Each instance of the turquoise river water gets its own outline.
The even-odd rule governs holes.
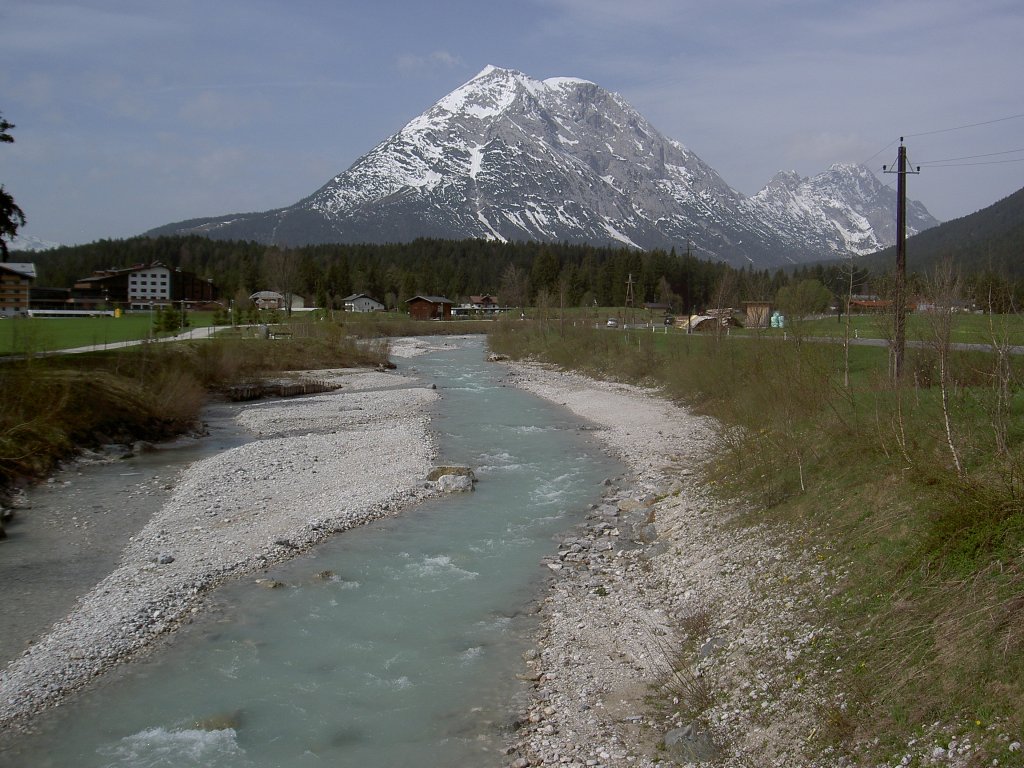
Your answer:
[[[449,340],[446,349],[400,363],[400,371],[437,385],[441,395],[433,420],[442,462],[472,465],[478,477],[477,491],[430,501],[389,519],[348,532],[267,574],[286,586],[268,591],[248,578],[217,590],[213,607],[158,652],[111,675],[111,679],[40,720],[38,734],[4,746],[0,766],[134,768],[241,768],[497,766],[503,764],[500,746],[524,689],[516,677],[535,625],[529,607],[542,594],[547,571],[539,560],[556,551],[558,535],[569,530],[600,497],[603,479],[623,469],[601,453],[577,419],[553,405],[500,382],[505,368],[486,363],[480,339]]]

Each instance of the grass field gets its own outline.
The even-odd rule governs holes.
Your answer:
[[[0,355],[20,354],[44,352],[147,338],[151,333],[152,321],[149,313],[126,314],[118,318],[108,316],[64,318],[11,318],[0,321]],[[188,320],[191,327],[204,327],[212,324],[212,312],[193,312],[188,314]]]

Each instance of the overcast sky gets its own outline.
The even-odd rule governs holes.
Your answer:
[[[895,187],[895,176],[882,174],[881,165],[895,162],[899,136],[905,135],[911,162],[925,167],[909,180],[909,193],[943,221],[980,210],[1024,186],[1024,4],[1017,0],[818,1],[804,0],[374,0],[123,0],[5,0],[0,7],[0,113],[14,125],[15,144],[0,144],[0,180],[29,217],[23,234],[68,244],[132,236],[174,220],[285,207],[306,196],[488,64],[520,70],[533,77],[576,76],[618,92],[664,134],[685,144],[745,195],[755,194],[779,169],[814,175],[836,162],[863,162]]]

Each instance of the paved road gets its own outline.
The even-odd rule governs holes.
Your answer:
[[[972,343],[954,343],[950,345],[953,350],[962,351],[993,352],[992,344]],[[887,339],[867,338],[850,338],[849,343],[854,346],[888,347],[890,343]],[[813,343],[824,343],[843,344],[843,339],[839,337],[827,337],[807,336],[803,340]],[[766,336],[761,336],[749,334],[731,334],[725,333],[725,337],[732,339],[740,339],[755,340],[763,338],[768,339],[778,339],[778,335]],[[609,330],[638,330],[651,329],[650,325],[636,325],[609,327]],[[926,348],[930,346],[929,342],[917,340],[908,340],[905,345],[909,348]],[[1024,345],[1009,345],[1007,349],[1008,354],[1017,355],[1024,355]],[[653,328],[654,332],[669,332],[660,325]],[[606,327],[598,323],[597,327]]]
[[[993,352],[993,348],[991,344],[969,343],[960,343],[955,342],[950,344],[951,349],[961,351]],[[887,339],[860,338],[851,338],[849,341],[851,345],[861,346],[888,347],[891,343]],[[834,337],[806,337],[805,340],[817,343],[831,343],[842,344],[843,339]],[[907,348],[927,348],[932,345],[928,342],[913,340],[909,340],[905,342]],[[1012,345],[1006,348],[1009,354],[1018,355],[1024,354],[1024,346],[1018,345]]]
[[[149,338],[117,342],[112,342],[69,349],[52,351],[43,354],[49,355],[60,354],[76,354],[114,349],[140,345],[153,342]],[[208,338],[221,328],[214,326],[194,328],[174,336],[159,338],[154,341],[167,342],[194,339]]]
[[[61,350],[53,350],[35,353],[35,357],[85,353],[123,348],[156,342],[168,342],[208,338],[222,328],[214,326],[193,328],[174,336],[165,337],[154,340],[145,339],[111,342]],[[0,362],[24,359],[25,355],[12,355],[10,356],[0,356]]]

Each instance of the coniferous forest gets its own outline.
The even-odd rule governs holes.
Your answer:
[[[505,305],[622,306],[626,303],[627,285],[632,278],[634,303],[653,302],[670,305],[674,312],[693,312],[709,306],[736,306],[742,301],[773,300],[781,286],[809,279],[815,279],[839,297],[850,291],[850,261],[774,270],[740,269],[685,253],[554,243],[418,239],[410,243],[314,245],[286,248],[251,242],[214,240],[194,235],[104,240],[32,254],[38,270],[37,287],[66,287],[98,270],[159,262],[213,280],[221,299],[242,299],[261,289],[299,294],[317,306],[340,308],[343,297],[366,292],[390,308],[400,308],[414,295],[442,295],[458,302],[472,295],[491,294]],[[1017,307],[1024,296],[1024,282],[984,272],[964,276],[968,292],[990,293],[987,285],[994,280]],[[853,293],[886,294],[889,281],[887,273],[853,265]],[[922,273],[910,275],[911,292],[928,277]]]

